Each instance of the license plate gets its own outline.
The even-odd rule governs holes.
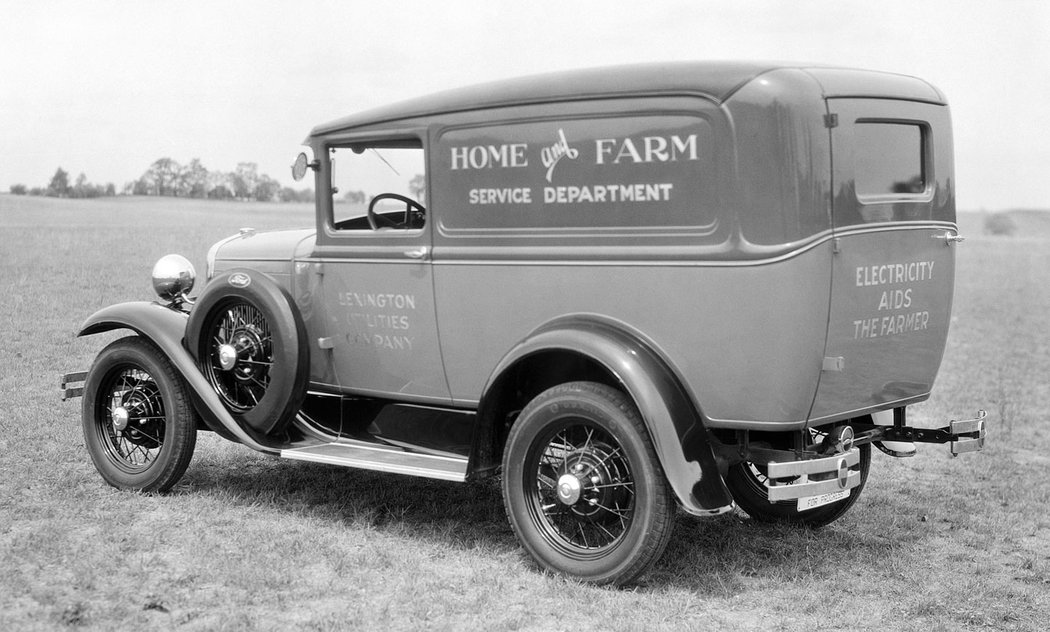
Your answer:
[[[797,504],[797,511],[803,511],[813,509],[841,500],[850,496],[850,489],[827,493],[822,495],[798,499]]]

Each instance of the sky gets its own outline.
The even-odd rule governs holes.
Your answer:
[[[653,61],[738,59],[795,61],[858,67],[915,75],[932,82],[948,96],[953,118],[958,208],[965,210],[1050,207],[1050,13],[1050,1],[1033,0],[718,0],[624,2],[581,0],[498,2],[438,1],[364,2],[359,0],[292,2],[182,0],[175,2],[0,0],[0,192],[16,183],[44,187],[58,167],[100,185],[112,181],[119,188],[142,175],[157,158],[169,157],[183,164],[197,157],[211,171],[233,171],[239,162],[256,162],[260,171],[290,186],[289,167],[311,127],[365,109],[449,88],[547,71]]]

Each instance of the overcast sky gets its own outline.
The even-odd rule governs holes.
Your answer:
[[[175,2],[0,0],[0,191],[16,183],[44,187],[58,166],[93,183],[114,182],[118,188],[141,175],[155,159],[168,156],[183,164],[198,157],[209,170],[232,171],[238,162],[257,162],[261,172],[292,185],[287,169],[312,126],[353,112],[450,87],[544,71],[647,61],[725,59],[790,60],[862,67],[917,75],[935,84],[949,96],[954,120],[958,206],[962,209],[1050,208],[1050,2],[1039,0],[754,0],[621,2],[581,0],[514,2],[445,0],[428,2],[237,2],[182,0]]]

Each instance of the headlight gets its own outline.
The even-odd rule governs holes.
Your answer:
[[[195,285],[195,269],[189,260],[179,254],[169,254],[159,259],[152,270],[152,281],[154,290],[161,299],[167,301],[177,301],[190,292]]]

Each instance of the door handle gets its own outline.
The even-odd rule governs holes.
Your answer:
[[[943,239],[946,245],[950,245],[953,243],[962,243],[966,238],[960,235],[955,235],[947,231],[946,233],[938,235],[933,235],[932,238],[937,239]]]
[[[425,246],[416,249],[408,250],[404,252],[405,256],[414,259],[422,259],[426,256],[428,252],[428,248]]]

